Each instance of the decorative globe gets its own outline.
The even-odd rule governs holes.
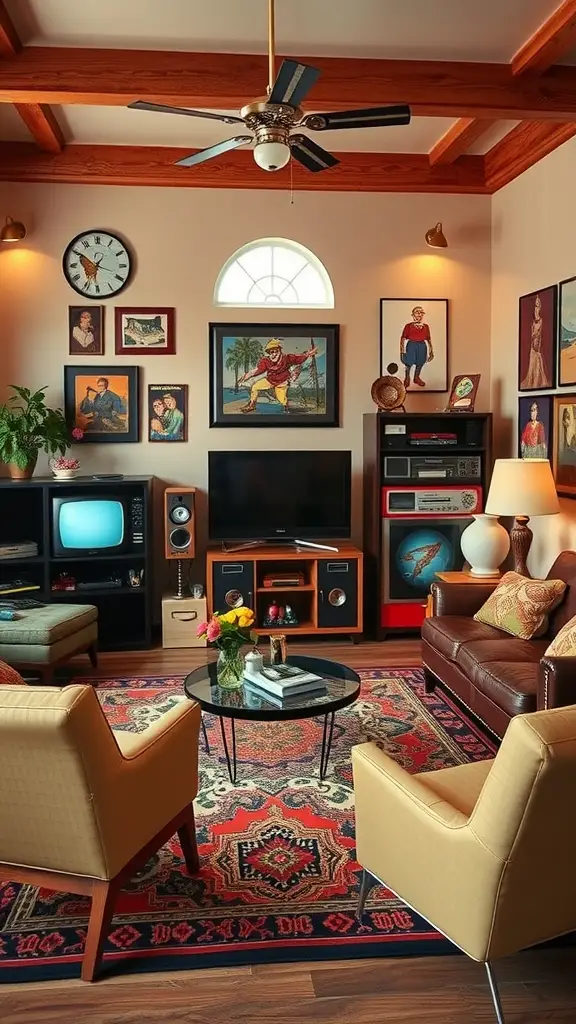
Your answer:
[[[454,555],[453,548],[445,536],[432,529],[418,529],[406,536],[398,547],[396,554],[396,568],[403,581],[418,591],[428,591],[435,578],[436,573],[453,569]]]

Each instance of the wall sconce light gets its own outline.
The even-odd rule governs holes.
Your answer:
[[[448,243],[442,229],[442,223],[438,222],[435,226],[427,231],[425,235],[425,239],[428,246],[438,248],[444,248],[448,246]]]
[[[21,222],[13,220],[10,216],[6,216],[6,221],[0,232],[0,242],[17,242],[23,240],[27,234],[25,225]]]

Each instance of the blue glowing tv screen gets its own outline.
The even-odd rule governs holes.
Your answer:
[[[81,551],[105,551],[121,547],[124,539],[125,525],[124,507],[121,501],[111,499],[69,500],[64,499],[60,500],[56,499],[54,522],[54,543],[55,553],[65,555],[68,551],[72,554]]]

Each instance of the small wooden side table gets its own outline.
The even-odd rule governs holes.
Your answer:
[[[468,570],[462,570],[460,571],[449,571],[436,573],[436,578],[446,583],[453,584],[463,583],[470,584],[497,584],[501,578],[501,574],[493,576],[478,576],[474,575]],[[427,597],[426,612],[426,617],[431,617],[433,613],[433,600],[431,592]]]

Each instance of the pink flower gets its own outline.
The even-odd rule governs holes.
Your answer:
[[[72,431],[72,435],[73,439],[78,441],[82,439],[84,435],[84,431],[80,428],[79,427],[75,427]]]
[[[200,637],[207,632],[208,626],[208,624],[205,620],[198,625],[197,632],[197,636]]]
[[[221,633],[221,627],[219,622],[216,618],[212,618],[207,626],[206,633],[207,638],[209,642],[215,641],[219,637]]]

